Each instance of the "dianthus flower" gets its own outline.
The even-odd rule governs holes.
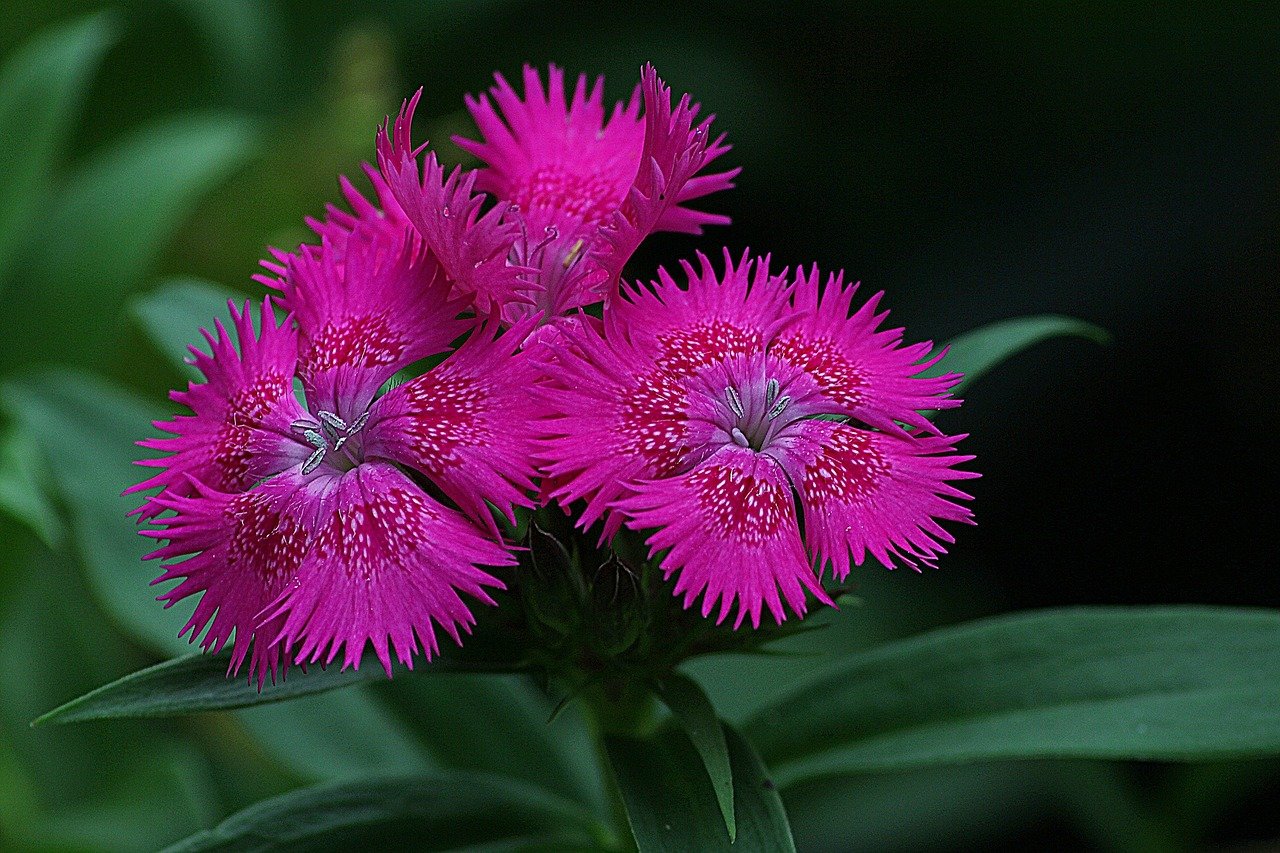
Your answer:
[[[544,450],[551,495],[565,505],[585,500],[577,523],[585,527],[603,518],[606,538],[622,526],[650,532],[647,541],[667,576],[680,573],[674,590],[688,608],[700,594],[704,617],[719,603],[718,622],[738,603],[736,628],[748,613],[757,628],[765,605],[779,623],[786,617],[783,601],[799,616],[806,611],[806,590],[823,603],[831,603],[818,580],[826,564],[840,580],[869,553],[886,565],[931,563],[953,539],[937,521],[970,521],[971,512],[952,500],[969,498],[947,482],[978,476],[952,467],[973,457],[952,454],[958,438],[942,436],[920,412],[957,406],[947,395],[959,375],[919,376],[942,357],[929,355],[931,344],[902,345],[902,329],[883,330],[878,295],[852,311],[855,288],[835,274],[820,288],[819,273],[770,276],[768,258],[734,263],[726,252],[723,276],[701,255],[699,269],[683,264],[689,283],[683,288],[663,269],[650,287],[627,287],[598,324],[580,324],[565,331],[564,344],[542,395],[549,434]]]
[[[183,579],[160,597],[168,606],[193,594],[204,593],[183,631],[194,641],[207,626],[201,646],[218,652],[234,634],[231,669],[237,672],[247,658],[259,682],[291,663],[332,662],[344,648],[343,667],[357,667],[368,643],[389,675],[393,656],[409,666],[419,650],[430,659],[438,650],[435,625],[457,641],[475,620],[460,593],[491,604],[487,589],[504,585],[483,568],[515,562],[499,540],[488,502],[510,515],[513,504],[530,504],[532,435],[523,416],[524,360],[514,353],[529,330],[528,322],[499,335],[496,323],[476,319],[469,300],[455,299],[441,257],[412,233],[373,172],[383,212],[343,182],[355,213],[331,209],[325,222],[312,222],[322,241],[267,263],[284,317],[278,324],[268,298],[256,331],[248,305],[231,309],[235,340],[221,323],[205,334],[210,353],[192,347],[193,362],[206,379],[171,395],[193,412],[155,425],[172,436],[139,442],[169,456],[140,463],[162,470],[130,491],[162,487],[137,513],[158,526],[143,533],[169,542],[149,556],[168,561],[156,583]],[[444,352],[465,334],[468,338],[435,367],[378,395],[397,372]]]
[[[410,128],[421,91],[404,105],[397,119],[381,130],[376,144],[381,172],[404,213],[432,247],[466,219],[478,216],[479,192],[490,193],[497,202],[485,216],[489,236],[502,227],[509,238],[506,254],[496,253],[490,244],[474,245],[441,260],[451,276],[476,294],[481,304],[498,301],[508,322],[540,313],[545,323],[565,316],[574,309],[609,299],[624,265],[644,239],[656,230],[700,234],[704,225],[728,223],[728,217],[689,209],[688,202],[730,187],[738,170],[698,174],[729,149],[722,136],[710,138],[711,117],[697,121],[698,106],[685,94],[673,109],[670,90],[649,65],[642,70],[641,81],[627,104],[618,103],[606,118],[602,77],[588,90],[587,77],[580,76],[570,97],[562,69],[551,65],[546,88],[536,69],[524,67],[524,98],[499,74],[489,94],[465,100],[484,141],[455,137],[455,142],[487,165],[470,173],[455,169],[446,179],[433,151],[428,153],[420,176]]]

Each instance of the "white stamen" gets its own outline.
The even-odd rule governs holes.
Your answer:
[[[725,390],[726,398],[729,406],[736,416],[740,417],[744,417],[744,408],[740,398],[735,388],[729,385]]]
[[[767,416],[769,420],[775,420],[786,409],[791,401],[790,395],[786,395],[781,398],[773,408],[769,411]]]

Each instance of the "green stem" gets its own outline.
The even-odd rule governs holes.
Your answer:
[[[610,736],[643,736],[652,726],[656,706],[653,695],[645,688],[630,682],[613,682],[588,688],[583,697],[588,713],[591,737],[606,789],[620,850],[632,852],[637,850],[624,801],[614,775],[605,740]]]

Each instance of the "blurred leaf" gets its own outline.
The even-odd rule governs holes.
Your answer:
[[[532,782],[573,800],[604,808],[598,765],[581,721],[572,712],[552,719],[553,703],[529,678],[444,674],[438,678],[428,675],[436,665],[435,660],[410,676],[385,681],[372,688],[375,695],[386,700],[418,735],[423,748],[442,766],[466,770],[492,771]],[[467,645],[457,651],[466,653]]]
[[[669,726],[646,738],[611,736],[606,738],[607,753],[625,805],[630,826],[640,853],[695,850],[794,851],[794,845],[782,802],[752,745],[728,725],[724,727],[733,775],[738,838],[731,846],[717,801],[698,753],[682,729]]]
[[[1109,333],[1097,326],[1080,320],[1058,315],[1038,315],[1000,321],[960,335],[948,342],[948,354],[941,362],[921,375],[933,376],[954,372],[963,373],[964,377],[952,392],[958,393],[995,366],[1022,351],[1040,342],[1056,337],[1071,336],[1089,339],[1103,345],[1110,341]]]
[[[26,548],[16,548],[23,576],[19,595],[0,612],[0,740],[9,739],[30,787],[30,811],[15,829],[12,849],[113,850],[154,849],[203,827],[220,806],[204,784],[210,772],[204,756],[176,741],[172,727],[152,722],[87,723],[73,729],[32,730],[27,723],[38,712],[136,665],[135,658],[96,607],[69,560],[26,539]],[[0,806],[0,814],[24,805],[17,799]]]
[[[0,70],[0,138],[3,142],[4,168],[0,170],[0,286],[6,281],[16,244],[36,212],[47,202],[49,177],[99,61],[114,40],[119,27],[113,14],[101,13],[42,32],[8,59]]]
[[[102,381],[75,372],[50,369],[0,386],[0,403],[35,442],[48,463],[53,482],[67,507],[72,537],[87,568],[91,587],[110,615],[126,630],[166,655],[186,654],[191,646],[176,635],[195,605],[189,600],[166,610],[155,599],[156,591],[147,584],[155,572],[143,565],[142,558],[153,547],[125,516],[139,500],[120,496],[121,490],[142,477],[132,462],[139,454],[132,442],[152,432],[147,425],[163,413]]]
[[[699,685],[688,677],[678,673],[671,673],[663,678],[659,695],[671,710],[700,757],[706,770],[732,843],[736,838],[736,826],[734,812],[733,778],[724,731],[712,703]]]
[[[130,301],[128,309],[163,355],[180,368],[184,376],[190,379],[199,379],[200,373],[186,362],[189,344],[203,345],[199,329],[212,327],[214,319],[227,319],[229,299],[242,305],[247,297],[230,289],[196,279],[170,279],[160,284],[153,290]]]
[[[304,778],[317,781],[349,779],[374,773],[417,772],[434,768],[435,762],[419,745],[403,722],[364,690],[354,689],[299,697],[287,703],[267,703],[233,712],[236,719],[283,765]]]
[[[298,790],[257,804],[172,847],[171,851],[310,849],[407,849],[431,851],[490,849],[486,845],[506,840],[515,841],[533,836],[550,836],[584,848],[601,837],[603,829],[587,814],[573,804],[522,783],[486,774],[454,772],[372,779]]]
[[[1016,761],[991,764],[959,765],[816,779],[783,788],[782,794],[799,849],[838,850],[842,853],[901,853],[908,851],[993,849],[1000,846],[996,840],[1043,817],[1054,807],[1053,796],[1057,762]]]
[[[235,93],[238,100],[248,106],[267,107],[279,94],[281,44],[285,42],[281,17],[277,5],[256,0],[173,0],[174,4],[192,20],[208,43],[213,57],[213,64],[225,88]]]
[[[95,157],[74,174],[41,218],[23,260],[23,312],[6,312],[1,327],[7,345],[24,358],[78,359],[97,363],[114,327],[116,309],[127,292],[141,281],[198,199],[247,160],[257,135],[252,124],[241,115],[218,113],[169,116],[137,131]],[[65,347],[68,338],[76,339],[77,347]]]
[[[1195,760],[1280,753],[1280,613],[1229,608],[1158,607],[1150,608],[1086,608],[1017,614],[939,630],[856,655],[767,706],[745,728],[780,778],[788,783],[809,777],[999,758],[1070,757]]]
[[[46,495],[46,485],[34,442],[24,433],[10,428],[0,435],[0,509],[27,526],[47,545],[54,547],[61,541],[63,531],[56,511]]]

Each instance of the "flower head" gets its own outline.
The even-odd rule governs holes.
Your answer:
[[[700,233],[703,225],[726,223],[728,217],[692,210],[686,203],[731,186],[738,169],[701,175],[702,169],[728,150],[723,137],[710,138],[711,117],[697,121],[698,106],[685,95],[673,108],[670,91],[651,66],[644,67],[640,84],[626,104],[618,103],[606,116],[602,78],[589,88],[585,76],[579,77],[570,96],[562,69],[551,65],[545,86],[537,70],[525,66],[523,97],[499,74],[490,93],[466,100],[483,140],[454,139],[487,165],[472,173],[456,170],[446,179],[434,153],[428,153],[420,176],[410,132],[417,94],[378,135],[379,165],[392,193],[412,223],[463,287],[499,303],[508,322],[540,312],[545,322],[566,315],[570,310],[609,299],[624,265],[647,235],[660,230]],[[478,191],[493,194],[498,203],[478,220]],[[453,265],[451,255],[465,255],[472,266]],[[467,216],[468,229],[458,227]]]
[[[650,287],[634,286],[613,303],[601,324],[582,324],[570,330],[543,396],[550,433],[544,452],[552,496],[564,504],[585,501],[579,521],[583,527],[603,518],[606,538],[625,525],[650,532],[648,542],[668,576],[679,571],[676,590],[688,606],[701,594],[704,616],[719,604],[719,621],[738,603],[737,625],[749,614],[757,627],[765,605],[777,621],[806,611],[806,592],[829,604],[813,563],[842,578],[869,553],[888,566],[930,564],[953,539],[937,521],[970,521],[971,512],[953,501],[969,497],[948,483],[978,475],[952,467],[973,457],[953,454],[956,438],[942,436],[919,411],[959,405],[946,394],[959,375],[920,376],[942,356],[929,357],[931,344],[902,345],[902,329],[883,330],[878,295],[853,311],[855,287],[835,274],[821,286],[818,272],[771,276],[768,258],[734,264],[726,252],[723,276],[701,255],[699,268],[683,265],[689,283],[683,288],[664,270]]]
[[[290,662],[330,662],[343,652],[343,666],[357,666],[368,643],[389,675],[392,656],[408,665],[420,650],[429,658],[437,651],[436,625],[457,641],[474,620],[461,594],[492,604],[486,589],[503,587],[484,567],[510,565],[513,556],[500,544],[488,502],[510,515],[513,504],[530,504],[532,435],[518,411],[528,377],[517,349],[530,324],[497,334],[497,323],[459,314],[472,303],[453,297],[455,284],[441,260],[410,232],[375,177],[385,209],[379,210],[344,183],[354,214],[331,210],[327,221],[313,223],[322,241],[266,263],[285,318],[277,322],[270,299],[263,303],[256,328],[248,305],[232,309],[233,336],[219,323],[207,337],[209,353],[192,348],[194,363],[206,380],[172,396],[193,412],[156,425],[172,436],[141,442],[170,455],[140,463],[161,470],[130,491],[161,487],[138,512],[157,526],[143,533],[169,542],[149,556],[169,562],[156,582],[182,580],[159,598],[169,604],[204,593],[184,632],[216,652],[234,636],[232,670],[248,659],[259,682]],[[468,339],[435,367],[379,394],[397,372],[445,352],[464,334]]]

